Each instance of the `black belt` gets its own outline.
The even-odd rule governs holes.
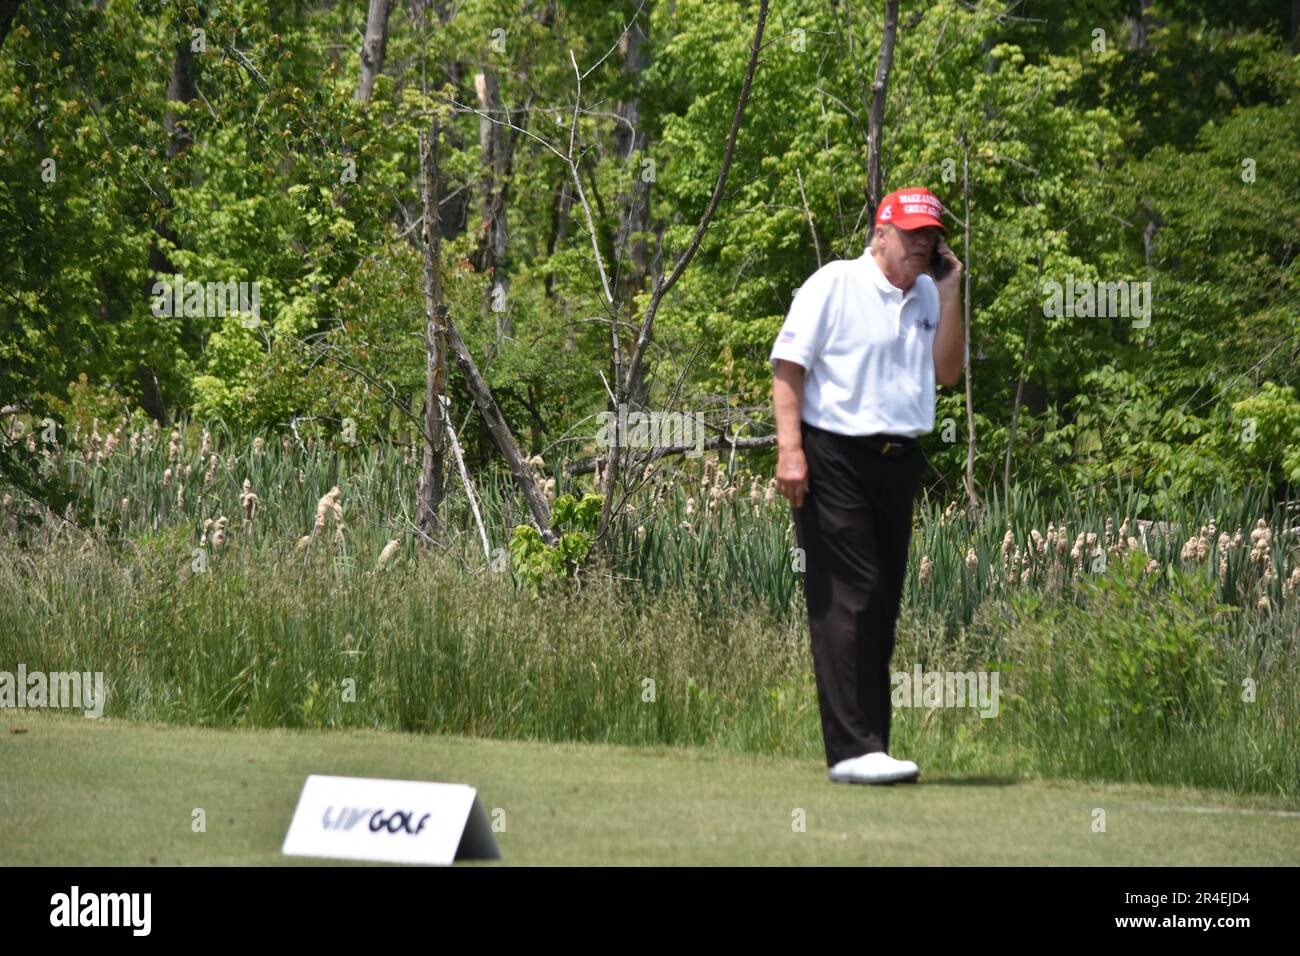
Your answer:
[[[857,436],[849,436],[820,429],[806,422],[801,422],[803,427],[831,435],[835,438],[843,440],[886,456],[897,456],[920,448],[920,443],[916,437],[881,433]]]
[[[865,447],[886,456],[902,454],[919,448],[919,442],[915,437],[887,434],[882,433],[863,436],[859,439]]]

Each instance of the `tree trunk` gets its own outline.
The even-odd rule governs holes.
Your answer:
[[[178,42],[175,48],[167,94],[168,103],[178,102],[187,103],[197,97],[197,87],[194,72],[194,63],[189,38],[185,37]],[[180,121],[177,112],[169,105],[164,116],[164,129],[167,135],[167,157],[172,159],[193,142],[193,136]]]
[[[960,138],[963,154],[964,242],[964,283],[963,300],[964,314],[966,415],[968,424],[968,439],[966,473],[966,488],[972,514],[982,510],[982,504],[975,490],[973,474],[973,465],[976,443],[974,420],[972,382],[972,367],[970,361],[971,308],[972,278],[970,213],[971,209],[969,181],[969,147],[964,129]]]
[[[480,191],[482,226],[476,258],[476,267],[488,276],[483,291],[483,314],[485,319],[494,312],[497,316],[496,329],[498,338],[513,338],[513,328],[507,303],[508,277],[503,267],[508,245],[508,227],[506,211],[507,179],[514,139],[509,128],[501,123],[507,118],[503,110],[498,77],[495,71],[485,68],[474,77],[479,110],[486,115],[479,118],[481,164]]]
[[[558,539],[551,527],[552,520],[550,507],[537,484],[531,469],[523,458],[513,436],[488,387],[455,325],[446,317],[444,322],[450,347],[467,386],[480,410],[494,443],[507,462],[525,498],[541,536],[549,544],[554,545]]]
[[[193,141],[193,136],[180,119],[178,111],[170,104],[192,102],[197,96],[195,65],[189,37],[185,35],[175,45],[167,92],[167,106],[164,114],[163,125],[166,140],[165,147],[168,160],[175,160]],[[168,416],[156,369],[144,362],[135,367],[133,375],[140,387],[142,406],[151,417],[163,424],[168,424]],[[160,219],[155,224],[148,255],[149,276],[146,287],[151,289],[154,277],[173,274],[177,271],[159,240],[173,246],[179,244],[178,236]],[[172,206],[171,197],[167,196],[168,207]]]
[[[468,228],[468,205],[473,193],[469,188],[461,188],[455,174],[441,170],[436,187],[441,198],[439,205],[441,235],[444,240],[454,240]],[[418,11],[418,29],[424,37],[430,36],[428,16],[432,10],[439,25],[446,27],[451,25],[459,6],[451,0],[421,0],[411,5],[413,18]],[[459,60],[451,57],[433,66],[436,70],[435,85],[440,86],[444,83],[452,88],[458,100],[462,99],[461,82],[464,64]],[[449,154],[459,153],[465,147],[457,125],[451,124],[441,130],[441,146],[445,146]],[[428,96],[430,90],[429,65],[422,49],[420,60],[421,91]],[[409,222],[414,215],[408,215]]]
[[[639,94],[635,93],[628,100],[620,103],[617,112],[619,119],[615,126],[614,141],[616,152],[626,162],[635,162],[631,193],[621,205],[620,221],[615,241],[615,257],[621,276],[616,301],[623,305],[624,318],[630,321],[635,317],[635,298],[643,289],[647,274],[647,247],[644,236],[648,227],[651,184],[639,160],[646,148],[646,136],[641,127]],[[623,71],[634,91],[639,88],[641,74],[649,63],[646,51],[648,39],[642,21],[638,19],[625,34],[620,45],[624,58]],[[629,405],[634,408],[643,408],[648,398],[643,365],[629,388]]]
[[[369,0],[369,5],[364,38],[360,54],[360,77],[358,87],[354,96],[354,101],[366,103],[371,98],[376,77],[382,72],[385,60],[389,10],[389,0]]]
[[[874,224],[875,213],[881,201],[883,188],[883,172],[881,166],[881,146],[888,80],[892,65],[896,37],[899,4],[898,0],[887,0],[882,40],[875,78],[872,87],[872,102],[869,123],[868,146],[868,229]]]
[[[1139,11],[1137,16],[1130,22],[1130,41],[1133,48],[1142,53],[1147,54],[1151,53],[1150,38],[1150,32],[1162,23],[1154,14],[1151,0],[1138,0]]]
[[[438,221],[437,169],[439,128],[435,123],[432,137],[422,131],[419,136],[423,222],[424,293],[426,317],[425,343],[426,347],[426,379],[424,421],[424,454],[418,488],[418,524],[432,542],[440,533],[439,508],[442,496],[445,425],[443,401],[446,390],[446,330]]]
[[[20,4],[18,0],[0,0],[0,47],[2,47],[17,13]]]

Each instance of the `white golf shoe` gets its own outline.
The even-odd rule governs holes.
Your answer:
[[[895,759],[883,752],[873,752],[861,756],[840,761],[830,769],[829,775],[832,782],[867,784],[884,784],[915,781],[919,775],[919,768],[915,762]]]

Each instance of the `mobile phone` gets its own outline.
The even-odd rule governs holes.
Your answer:
[[[947,275],[950,270],[950,264],[946,258],[941,252],[941,247],[944,241],[940,239],[936,243],[932,252],[931,267],[931,272],[932,276],[936,281],[941,280]]]

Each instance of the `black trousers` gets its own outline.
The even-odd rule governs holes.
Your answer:
[[[827,766],[868,753],[888,750],[891,712],[890,661],[895,643],[895,627],[903,590],[912,528],[913,506],[928,461],[914,440],[887,436],[849,437],[822,430],[803,422],[802,440],[809,473],[809,490],[801,507],[792,509],[797,538],[805,559],[804,585]]]

